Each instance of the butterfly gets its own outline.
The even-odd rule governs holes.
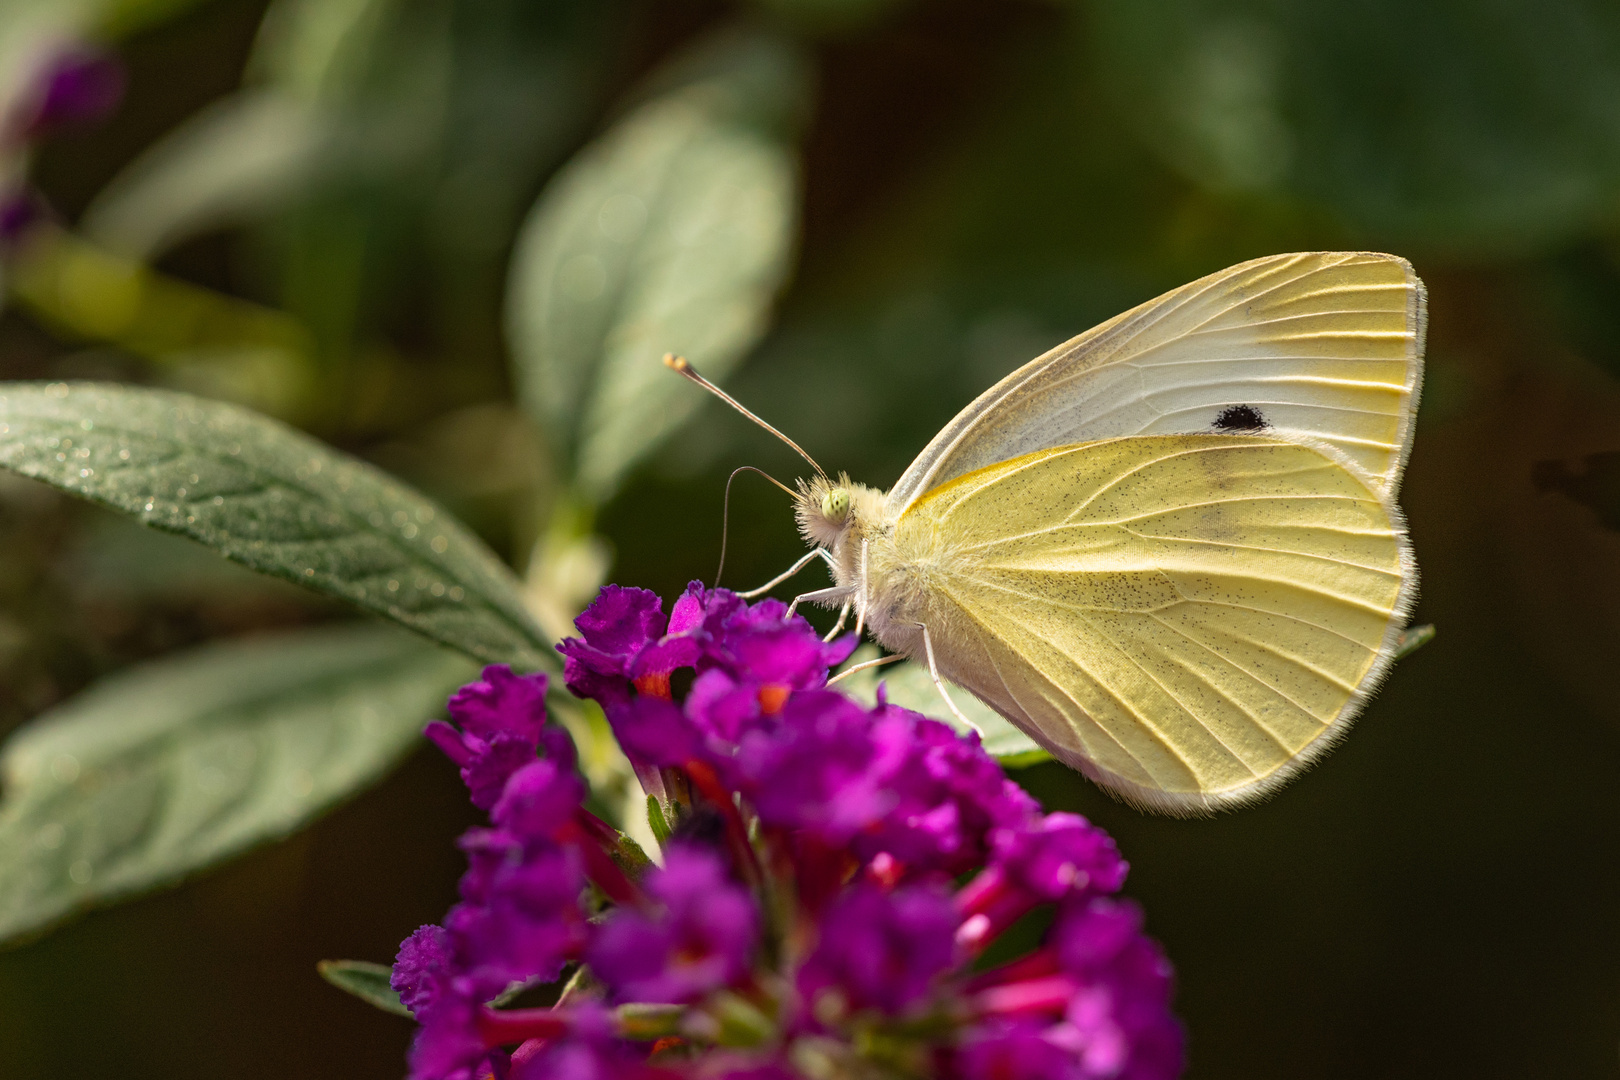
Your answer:
[[[1382,253],[1317,252],[1280,255],[1244,262],[1171,291],[1075,337],[1004,377],[949,422],[887,492],[826,474],[786,436],[817,472],[794,493],[797,523],[812,552],[829,564],[836,585],[798,599],[842,608],[892,653],[924,662],[952,710],[946,681],[975,695],[1055,756],[1132,805],[1180,815],[1204,814],[1266,796],[1335,743],[1385,675],[1415,596],[1417,571],[1396,497],[1410,449],[1421,380],[1426,291],[1406,260]],[[755,418],[679,360],[665,359]]]

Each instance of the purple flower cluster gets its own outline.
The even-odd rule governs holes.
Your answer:
[[[470,866],[461,883],[461,902],[451,909],[443,927],[424,926],[402,945],[392,986],[423,1025],[412,1052],[412,1076],[473,1078],[472,1067],[488,1056],[484,1004],[517,983],[555,980],[586,941],[587,913],[581,902],[588,850],[601,852],[580,840],[595,830],[583,826],[585,785],[576,777],[572,745],[563,731],[544,723],[545,676],[519,677],[503,667],[491,667],[482,681],[463,688],[451,699],[450,712],[461,728],[435,721],[425,733],[459,765],[475,805],[490,812],[492,827],[471,830],[460,841]]]
[[[1117,897],[1128,869],[1108,836],[1074,814],[1045,814],[977,744],[941,724],[883,702],[868,710],[826,687],[827,672],[854,648],[850,638],[829,644],[775,600],[749,606],[733,594],[692,585],[666,620],[656,595],[609,585],[577,623],[583,637],[562,643],[568,689],[600,704],[668,829],[661,865],[638,870],[623,854],[623,838],[586,812],[567,737],[544,721],[545,679],[494,668],[451,700],[452,719],[427,733],[455,762],[491,825],[462,839],[471,865],[444,927],[423,927],[402,945],[393,983],[422,1025],[411,1056],[412,1080],[725,1078],[761,1080],[896,1073],[954,1080],[1168,1080],[1182,1069],[1182,1032],[1169,1009],[1172,973],[1133,905]],[[984,953],[1010,926],[1044,910],[1050,926],[1033,952],[987,967]],[[490,1004],[511,988],[538,987],[568,978],[549,1008],[506,1008]]]

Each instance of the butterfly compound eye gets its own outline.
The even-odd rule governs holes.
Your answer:
[[[841,521],[847,517],[850,507],[850,495],[847,489],[837,488],[828,492],[824,497],[822,503],[822,509],[823,515],[830,519]]]

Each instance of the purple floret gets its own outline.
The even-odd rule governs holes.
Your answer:
[[[844,892],[827,911],[821,922],[820,941],[799,975],[799,991],[819,1020],[829,993],[836,993],[851,1012],[871,1008],[890,1016],[899,1014],[928,997],[937,979],[953,966],[957,958],[954,934],[959,918],[949,893],[939,886],[911,886],[885,892],[871,885],[858,884]]]
[[[1080,985],[1065,1009],[1064,1021],[1051,1036],[1085,1062],[1087,1077],[1117,1077],[1121,1080],[1169,1080],[1179,1074],[1184,1055],[1184,1033],[1169,1008],[1173,987],[1173,972],[1158,945],[1142,933],[1142,913],[1133,903],[1108,896],[1066,903],[1051,934],[1062,968]]]
[[[462,687],[449,700],[448,711],[464,733],[486,740],[498,734],[509,734],[536,744],[547,723],[545,702],[549,681],[544,673],[517,675],[506,665],[490,665],[483,670],[481,680]]]
[[[957,1059],[956,1070],[962,1080],[1090,1080],[1091,1076],[1074,1053],[1045,1038],[1045,1025],[1029,1020],[998,1020],[979,1026],[967,1040]]]
[[[994,836],[994,852],[998,864],[1004,868],[1008,881],[1039,900],[1057,900],[1073,892],[1113,893],[1122,888],[1128,869],[1112,838],[1077,814],[1055,813],[1026,826],[998,830]]]
[[[483,1066],[493,1057],[505,1056],[499,1051],[492,1052],[478,1032],[479,1001],[470,979],[457,976],[451,983],[449,992],[439,999],[432,1011],[419,1019],[422,1024],[413,1040],[408,1058],[410,1067],[409,1080],[482,1080],[487,1073]]]
[[[662,909],[652,912],[622,910],[606,922],[594,940],[588,959],[592,971],[605,983],[613,1000],[684,1004],[699,999],[711,991],[738,981],[747,973],[758,934],[758,915],[751,894],[731,879],[722,860],[713,853],[690,845],[675,845],[667,853],[666,867],[648,874],[645,890]]]
[[[842,846],[862,830],[876,825],[894,809],[898,795],[887,782],[902,767],[907,753],[903,731],[896,731],[893,724],[875,723],[868,711],[831,690],[794,694],[779,714],[742,735],[736,756],[721,762],[737,788],[750,799],[763,824],[782,829],[808,831],[827,844]]]
[[[705,623],[707,634],[699,670],[722,670],[735,681],[758,685],[774,685],[796,690],[817,689],[825,684],[829,669],[845,660],[858,644],[852,633],[832,643],[823,643],[801,615],[788,619],[786,604],[771,598],[750,607],[743,604],[731,593],[718,592],[710,598],[709,615]]]
[[[669,701],[654,696],[642,696],[616,706],[610,714],[613,729],[620,746],[632,760],[658,766],[675,766],[684,764],[702,753],[703,741],[701,735],[682,711]]]
[[[551,759],[539,759],[531,761],[513,774],[505,784],[500,798],[491,809],[491,820],[523,837],[554,837],[574,816],[586,793],[584,784],[571,768],[571,762],[564,764]]]
[[[559,729],[546,727],[545,698],[549,681],[543,673],[516,675],[505,664],[485,667],[482,681],[465,686],[451,698],[448,708],[459,729],[439,720],[429,724],[423,733],[459,766],[474,805],[486,811],[493,807],[510,777],[533,760],[543,744],[549,756],[572,768],[573,746]]]
[[[565,657],[565,685],[578,696],[595,699],[606,707],[628,701],[633,695],[631,687],[639,682],[666,680],[669,672],[695,664],[700,652],[702,586],[695,583],[676,605],[674,619],[665,620],[660,599],[647,590],[609,585],[575,622],[583,636],[562,641],[557,648]]]
[[[459,966],[474,982],[473,990],[480,1001],[495,997],[512,983],[556,979],[584,931],[578,893],[585,881],[577,860],[565,849],[547,848],[525,851],[499,830],[481,830],[468,834],[461,843],[472,867],[463,881],[464,900],[451,909],[444,923],[455,937]]]
[[[398,994],[405,1007],[418,1014],[428,1011],[445,990],[450,976],[452,960],[451,945],[447,933],[442,927],[430,924],[421,927],[401,944],[391,975],[390,985]]]
[[[1006,776],[973,736],[962,738],[945,725],[903,710],[886,706],[880,726],[904,746],[904,763],[888,784],[898,797],[895,810],[869,835],[861,838],[858,848],[869,856],[882,849],[913,868],[955,874],[981,864],[986,854],[985,834],[994,827],[1020,825],[1038,815],[1038,804]]]

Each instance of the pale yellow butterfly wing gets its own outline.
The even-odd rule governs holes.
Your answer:
[[[943,676],[980,697],[1060,758],[1131,801],[1172,812],[1200,813],[1261,795],[1333,741],[1386,669],[1415,584],[1415,571],[1394,504],[1332,454],[1304,444],[1255,436],[1195,435],[1126,438],[1042,451],[986,467],[930,491],[898,519],[886,556],[919,569],[897,615],[929,625]]]
[[[1035,359],[980,395],[933,439],[889,494],[891,512],[897,514],[930,489],[981,467],[1038,450],[1119,436],[1209,432],[1223,417],[1260,417],[1270,434],[1331,445],[1367,477],[1378,494],[1394,497],[1408,452],[1421,377],[1425,308],[1423,285],[1403,258],[1375,253],[1316,252],[1273,256],[1241,264],[1200,279],[1118,316]]]

